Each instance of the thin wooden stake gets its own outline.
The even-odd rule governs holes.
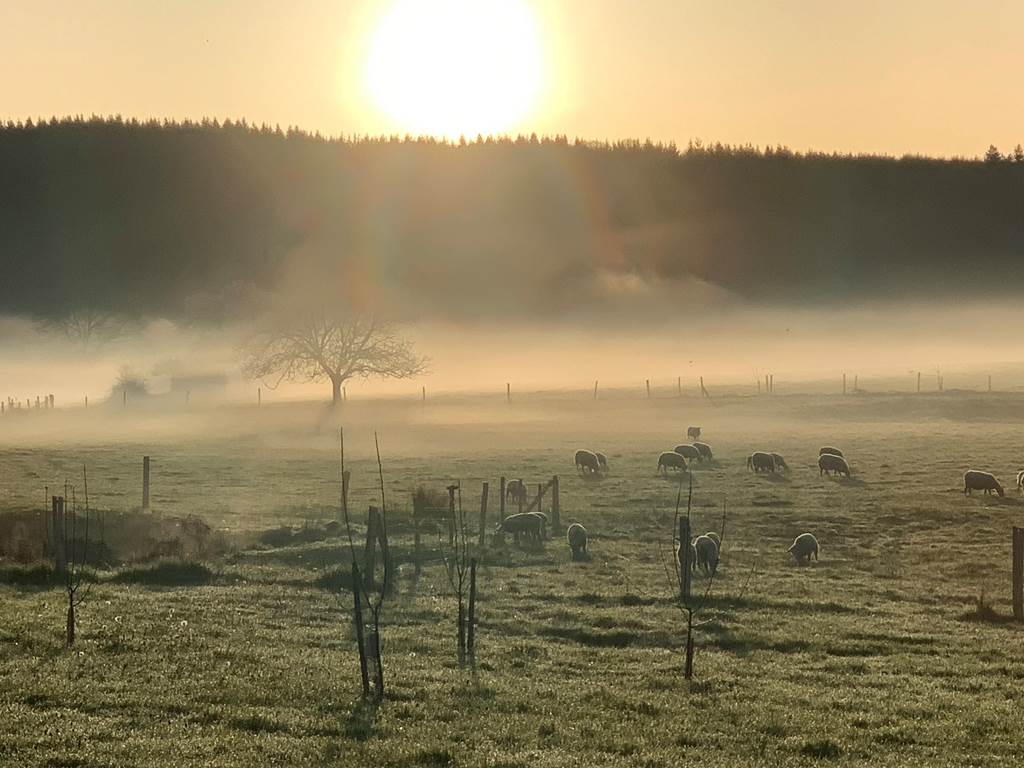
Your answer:
[[[363,616],[361,602],[361,577],[357,563],[352,562],[352,587],[354,602],[354,611],[353,618],[355,626],[360,668],[363,697],[368,697],[370,693],[370,687],[368,666],[365,641]]]
[[[143,456],[143,480],[142,503],[142,511],[150,511],[150,470],[151,464],[149,456]]]
[[[1024,528],[1013,527],[1012,534],[1012,568],[1013,590],[1012,598],[1014,619],[1018,622],[1024,622]]]
[[[467,640],[467,650],[471,663],[475,662],[475,627],[476,621],[475,617],[476,595],[476,580],[477,562],[476,558],[472,558],[470,562],[470,583],[468,613]]]
[[[552,528],[553,532],[560,530],[560,500],[559,479],[559,475],[554,475],[552,479],[552,493],[551,502]]]
[[[479,533],[479,546],[482,547],[485,545],[487,508],[488,504],[489,488],[489,483],[484,481],[482,488],[482,492],[480,510]]]

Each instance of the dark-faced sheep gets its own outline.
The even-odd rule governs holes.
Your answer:
[[[602,472],[607,473],[608,471],[608,464],[606,455],[600,452],[594,452],[597,458],[599,466]]]
[[[667,474],[668,470],[673,469],[683,471],[687,471],[687,463],[683,456],[673,451],[668,451],[660,454],[658,461],[658,471],[663,472]]]
[[[823,455],[828,454],[844,457],[843,452],[837,448],[828,446],[820,448],[819,452],[819,456]]]
[[[816,538],[813,534],[805,532],[797,536],[792,544],[787,551],[793,555],[798,564],[809,563],[812,553],[815,560],[818,560],[819,546]]]
[[[580,449],[575,454],[575,465],[578,471],[584,474],[598,474],[601,470],[600,462],[596,454],[591,451]]]
[[[848,479],[850,476],[850,469],[847,462],[843,457],[832,454],[823,454],[819,456],[818,464],[819,468],[819,475],[831,473],[845,475]]]
[[[498,524],[495,533],[500,534],[509,533],[513,535],[515,543],[518,545],[522,539],[529,541],[541,542],[543,532],[543,522],[541,517],[533,513],[519,513],[507,517]]]
[[[775,472],[775,462],[772,454],[767,452],[757,451],[750,455],[747,460],[747,467],[755,472]]]
[[[512,501],[516,503],[525,503],[528,495],[526,485],[522,479],[511,479],[506,486],[506,497],[511,497]]]
[[[706,535],[701,535],[694,540],[693,545],[695,551],[696,565],[707,575],[714,575],[717,569],[719,556],[718,547],[714,540]]]
[[[705,460],[709,461],[713,460],[713,455],[711,447],[709,444],[701,442],[694,442],[693,445],[699,453],[702,461]]]
[[[784,458],[780,454],[772,452],[771,455],[774,461],[776,468],[781,471],[789,471],[789,467]]]
[[[688,460],[700,460],[701,456],[700,452],[694,445],[688,444],[681,444],[674,447],[673,451]]]
[[[700,438],[701,434],[701,427],[697,426],[689,426],[687,432],[687,438],[692,440],[696,440]]]
[[[1004,490],[993,474],[987,472],[976,470],[968,470],[964,475],[964,493],[970,495],[972,491],[977,490],[983,491],[985,494],[989,494],[994,490],[1000,497],[1004,496]]]
[[[571,551],[571,556],[573,560],[582,560],[587,552],[588,534],[584,526],[578,523],[574,523],[566,530],[567,541]]]

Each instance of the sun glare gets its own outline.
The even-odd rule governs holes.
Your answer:
[[[367,61],[366,84],[373,101],[404,132],[451,137],[499,133],[513,130],[535,107],[541,80],[541,54],[536,19],[523,0],[397,0],[381,19],[374,32]]]

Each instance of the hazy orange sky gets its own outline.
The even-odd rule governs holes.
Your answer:
[[[1024,61],[1024,3],[1004,1],[904,0],[900,2],[691,2],[680,0],[493,0],[526,6],[533,23],[532,58],[514,71],[536,68],[536,89],[526,113],[497,124],[505,131],[555,132],[594,138],[646,137],[683,144],[692,137],[734,143],[782,143],[800,149],[976,156],[993,142],[1005,150],[1024,140],[1024,99],[1019,98]],[[36,0],[32,2],[3,1],[0,5],[0,49],[4,50],[5,73],[0,82],[0,116],[5,119],[83,113],[168,117],[241,117],[335,134],[416,130],[416,126],[383,112],[368,84],[368,65],[379,30],[393,3],[385,0],[279,2],[230,0]],[[434,58],[418,52],[403,59],[384,49],[396,77],[413,76]],[[516,38],[479,41],[484,51],[499,48],[513,57],[524,43]],[[468,76],[488,76],[468,60],[449,77],[471,87]],[[418,44],[428,44],[440,34],[428,25],[417,29]],[[447,37],[439,50],[450,59],[462,50]],[[422,125],[463,125],[448,114]],[[473,32],[448,28],[441,32],[458,40]]]

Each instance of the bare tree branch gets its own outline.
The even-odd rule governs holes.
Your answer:
[[[429,360],[416,354],[413,343],[400,336],[391,325],[372,316],[357,314],[331,313],[323,308],[317,310],[274,320],[267,328],[250,338],[243,351],[243,373],[255,380],[277,375],[275,387],[282,381],[317,381],[328,379],[332,382],[334,403],[339,402],[342,385],[351,378],[412,378],[428,371]]]

